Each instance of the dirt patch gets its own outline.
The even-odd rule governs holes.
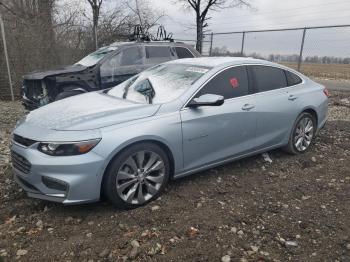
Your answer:
[[[1,129],[0,154],[0,260],[9,261],[17,259],[24,261],[123,261],[127,260],[148,261],[218,261],[228,259],[232,261],[346,261],[350,260],[350,127],[348,107],[339,105],[341,99],[350,98],[350,93],[334,93],[330,103],[330,120],[320,134],[311,150],[302,156],[290,156],[278,150],[270,152],[272,163],[265,162],[261,155],[245,159],[182,179],[170,183],[162,197],[144,207],[128,211],[120,211],[105,202],[87,205],[73,206],[66,206],[27,198],[20,188],[13,181],[9,163],[7,146],[9,142],[10,132],[23,111],[18,103],[10,103],[0,102],[0,123]]]

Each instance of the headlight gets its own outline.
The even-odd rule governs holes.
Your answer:
[[[84,154],[88,152],[92,149],[99,143],[100,139],[96,139],[92,140],[77,142],[67,142],[69,143],[60,142],[40,143],[38,147],[38,150],[48,155],[55,156],[66,156],[79,155]]]

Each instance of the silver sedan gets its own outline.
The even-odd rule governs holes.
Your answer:
[[[32,197],[69,204],[97,201],[102,194],[118,207],[125,208],[137,207],[155,199],[161,194],[169,179],[178,178],[238,159],[280,147],[293,154],[300,154],[308,150],[314,138],[326,122],[328,93],[325,88],[292,69],[265,61],[248,58],[213,58],[179,59],[153,67],[111,89],[79,95],[50,104],[32,112],[19,122],[14,130],[11,148],[14,177],[18,184]]]

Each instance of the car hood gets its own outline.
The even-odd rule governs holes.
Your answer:
[[[74,73],[82,71],[86,69],[87,67],[80,65],[72,65],[70,66],[64,67],[56,69],[44,71],[34,71],[30,73],[29,73],[23,77],[26,80],[41,80],[48,76],[52,76],[62,74],[70,73]]]
[[[74,131],[89,130],[117,124],[143,118],[154,115],[161,105],[138,104],[127,100],[120,99],[100,92],[92,92],[90,93],[84,94],[71,97],[52,103],[33,111],[29,113],[21,125],[29,125],[39,127],[46,129]]]

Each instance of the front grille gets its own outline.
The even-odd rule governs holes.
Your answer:
[[[37,142],[37,141],[26,138],[23,137],[15,134],[13,136],[13,140],[17,143],[24,146],[28,147],[32,145]]]
[[[30,99],[33,98],[37,99],[38,97],[42,96],[43,92],[42,87],[42,81],[40,80],[24,80],[24,92],[26,97]]]
[[[18,154],[13,151],[11,153],[11,158],[13,167],[18,170],[26,174],[28,174],[29,173],[31,168],[31,164],[27,159],[22,156]]]

